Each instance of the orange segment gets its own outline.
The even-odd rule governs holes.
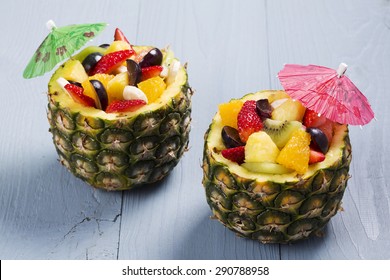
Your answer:
[[[144,92],[148,99],[148,103],[151,103],[158,99],[163,93],[166,87],[165,83],[161,77],[157,76],[144,81],[138,84],[138,88]]]
[[[310,155],[310,147],[309,147],[311,139],[310,134],[300,129],[299,129],[294,132],[289,140],[279,154],[276,160],[276,162],[286,167],[294,170],[301,174],[305,173],[308,168],[309,159]]]
[[[239,100],[232,100],[228,103],[223,103],[219,105],[219,111],[222,121],[222,123],[225,127],[225,125],[230,126],[237,129],[237,117],[243,105],[243,101]]]

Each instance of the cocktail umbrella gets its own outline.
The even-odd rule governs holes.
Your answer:
[[[306,66],[293,64],[286,64],[282,70],[278,74],[281,83],[285,90],[293,99],[298,100],[306,107],[331,120],[342,124],[361,125],[367,124],[374,118],[374,114],[367,99],[345,74],[347,68],[347,64],[341,63],[337,71],[333,69],[321,66],[311,65]]]
[[[107,24],[106,23],[84,24],[77,24],[57,28],[52,20],[49,20],[46,24],[50,31],[51,31],[38,48],[31,59],[23,73],[23,78],[31,78],[43,75],[45,73],[51,70],[60,62],[65,59],[70,57],[75,51],[79,49],[89,41],[103,31]]]

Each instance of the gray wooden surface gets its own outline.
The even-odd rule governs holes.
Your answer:
[[[388,144],[390,75],[390,1],[380,0],[279,0],[227,1],[205,0],[91,1],[59,0],[30,1],[15,0],[3,2],[0,11],[1,24],[0,65],[1,104],[0,116],[0,259],[390,259],[390,174],[386,172],[390,162],[390,149]],[[336,67],[343,61],[350,65],[348,75],[369,99],[378,119],[361,129],[354,127],[350,128],[353,147],[352,177],[343,200],[344,211],[335,216],[327,227],[323,238],[315,238],[292,245],[266,245],[239,238],[216,221],[209,219],[210,213],[201,183],[202,173],[200,166],[203,144],[203,135],[217,109],[218,104],[252,91],[281,88],[276,75],[284,63],[315,64]],[[189,151],[167,179],[153,186],[128,192],[107,192],[95,190],[70,174],[58,163],[46,120],[46,89],[50,74],[26,81],[22,77],[22,71],[47,31],[44,25],[48,19],[54,19],[59,26],[74,23],[107,22],[111,25],[94,41],[98,44],[111,41],[114,28],[119,26],[131,41],[137,44],[148,44],[162,47],[170,43],[179,59],[189,62],[189,79],[196,92],[193,98],[193,120]]]

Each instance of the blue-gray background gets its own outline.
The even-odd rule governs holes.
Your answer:
[[[0,259],[390,259],[390,216],[389,161],[388,130],[389,126],[390,58],[390,2],[383,0],[322,0],[318,1],[304,0],[245,0],[235,1],[198,0],[98,1],[54,0],[30,1],[15,0],[4,2],[1,7],[0,82],[1,105],[0,112]],[[201,163],[204,133],[219,104],[252,91],[281,88],[276,75],[284,63],[315,64],[336,68],[341,61],[350,65],[347,74],[370,100],[378,119],[363,128],[350,127],[353,150],[352,175],[344,199],[344,212],[340,212],[327,227],[323,238],[315,238],[293,245],[265,245],[237,237],[216,221],[209,219],[210,213],[201,182],[202,176]],[[50,74],[26,81],[22,77],[23,70],[35,50],[47,33],[45,22],[51,18],[60,26],[75,23],[106,22],[111,25],[95,40],[96,44],[111,42],[115,27],[120,27],[132,43],[163,47],[170,44],[178,58],[188,63],[189,81],[196,91],[193,97],[193,120],[189,150],[168,178],[159,184],[128,192],[106,192],[93,189],[69,173],[58,162],[48,129],[45,93]]]

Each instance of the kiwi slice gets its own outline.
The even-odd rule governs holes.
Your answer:
[[[276,163],[266,162],[247,162],[240,165],[249,171],[256,173],[278,174],[282,174],[289,173],[293,172],[294,170],[289,169],[281,165]]]
[[[285,121],[275,120],[268,118],[264,120],[263,125],[263,130],[268,134],[279,149],[283,148],[287,142],[291,137],[293,132],[298,129],[302,129],[303,127],[302,123],[298,121]]]

